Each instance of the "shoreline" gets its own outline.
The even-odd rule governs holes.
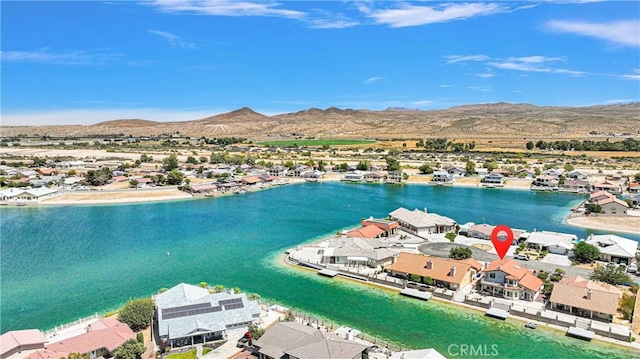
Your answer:
[[[591,218],[583,216],[577,217],[572,217],[573,213],[571,213],[565,217],[562,223],[575,227],[606,232],[616,232],[636,235],[640,235],[640,217],[627,216],[630,218],[624,218],[622,219],[630,223],[620,223],[620,217],[593,217]],[[607,220],[618,220],[618,223],[595,223],[598,222],[607,222]]]
[[[466,312],[477,314],[483,317],[484,309],[464,303],[446,300],[446,299],[433,296],[429,301],[435,300],[437,302],[453,309],[465,308]],[[348,283],[355,283],[378,290],[382,289],[387,292],[399,295],[400,289],[382,284],[371,282],[366,282],[339,275],[332,279],[344,280]],[[596,335],[593,340],[602,346],[624,347],[626,349],[640,349],[640,345],[635,342],[624,342],[614,339]],[[304,267],[288,261],[288,254],[278,256],[279,258],[276,262],[280,265],[294,270],[311,274],[318,271],[313,269]],[[536,330],[541,328],[549,334],[566,336],[567,328],[552,324],[537,321],[538,327]],[[533,320],[522,317],[516,315],[510,314],[506,321],[507,323],[516,324],[515,322],[523,325]]]

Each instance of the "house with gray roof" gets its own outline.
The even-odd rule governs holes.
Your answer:
[[[332,264],[352,266],[368,266],[372,268],[383,267],[393,263],[394,259],[398,252],[387,248],[387,244],[381,240],[374,238],[346,237],[337,237],[328,241],[325,247],[321,248],[322,262],[328,264]]]
[[[324,332],[314,327],[295,322],[279,322],[266,331],[259,339],[253,342],[258,351],[258,358],[263,359],[358,359],[366,358],[368,346],[349,340],[345,340],[338,336]]]
[[[159,339],[171,348],[187,345],[192,345],[218,339],[224,337],[228,329],[247,327],[251,323],[258,323],[260,315],[260,309],[256,301],[249,300],[244,293],[233,294],[225,292],[211,294],[208,289],[182,283],[156,296],[156,314]]]
[[[453,219],[433,213],[427,213],[426,209],[423,211],[416,209],[413,212],[401,207],[390,213],[389,215],[391,219],[398,222],[403,229],[418,236],[422,236],[433,233],[445,233],[453,231],[456,223]]]
[[[630,264],[635,257],[638,247],[638,242],[633,240],[610,234],[606,235],[594,235],[592,233],[586,241],[586,243],[596,246],[600,252],[599,259],[603,261]]]

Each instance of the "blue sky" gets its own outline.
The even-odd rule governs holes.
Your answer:
[[[1,99],[3,125],[90,123],[119,118],[141,118],[160,121],[196,119],[246,106],[268,115],[316,107],[363,108],[377,110],[392,107],[439,109],[460,105],[501,101],[542,105],[582,106],[640,101],[640,2],[545,1],[533,2],[499,2],[297,1],[259,2],[212,0],[160,0],[141,2],[57,2],[1,2]]]

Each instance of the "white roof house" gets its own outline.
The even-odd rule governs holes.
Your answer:
[[[171,346],[192,345],[194,337],[202,336],[205,341],[211,340],[222,335],[227,329],[245,327],[250,323],[259,321],[260,309],[256,301],[248,300],[245,293],[233,294],[225,292],[210,294],[208,289],[181,283],[156,297],[158,328],[161,339],[166,340]]]
[[[590,235],[586,242],[587,243],[596,246],[600,252],[600,259],[606,261],[619,261],[621,260],[628,263],[630,259],[634,258],[638,247],[638,242],[625,238],[614,235]]]
[[[456,223],[453,219],[433,213],[427,213],[426,208],[423,212],[417,209],[410,211],[402,207],[395,210],[389,214],[392,220],[396,221],[407,230],[418,235],[433,233],[444,233],[452,230]]]
[[[322,257],[323,262],[327,263],[346,264],[363,264],[371,267],[375,267],[379,265],[383,266],[391,263],[394,257],[399,252],[386,248],[387,244],[380,240],[373,238],[345,237],[337,237],[327,242],[323,250]]]
[[[51,195],[59,191],[58,190],[45,187],[41,187],[37,188],[24,188],[26,189],[11,188],[4,190],[0,191],[0,199],[5,200],[10,200],[14,199],[19,200],[37,200]]]
[[[555,254],[566,254],[573,249],[574,246],[573,241],[577,240],[577,235],[544,231],[538,232],[531,232],[525,242],[529,246],[537,247]]]
[[[422,349],[418,350],[414,350],[393,353],[389,359],[446,359],[444,356],[434,349]],[[453,347],[457,350],[459,348]]]

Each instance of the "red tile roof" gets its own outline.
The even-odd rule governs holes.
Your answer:
[[[374,225],[368,225],[363,227],[362,227],[348,232],[348,236],[352,237],[369,238],[375,238],[384,233],[385,231],[382,229]]]
[[[392,271],[419,275],[423,277],[430,277],[436,280],[460,285],[465,276],[469,273],[471,266],[461,261],[450,259],[443,259],[436,257],[420,255],[405,252],[401,252],[396,259],[395,263],[387,267],[388,270]],[[451,267],[456,267],[455,276],[450,276],[450,271]],[[427,264],[430,260],[432,264],[431,269],[427,269]]]
[[[6,353],[8,353],[17,348],[23,346],[32,346],[40,344],[44,347],[44,345],[48,340],[38,329],[30,329],[26,330],[9,331],[0,336],[0,357],[4,357]]]
[[[508,258],[505,258],[501,260],[495,260],[488,264],[487,268],[481,270],[484,272],[501,271],[518,279],[520,285],[534,292],[538,291],[543,284],[542,280],[533,275],[530,270],[518,263]]]
[[[47,345],[45,351],[39,351],[28,356],[27,359],[57,359],[69,353],[88,353],[101,348],[105,348],[110,352],[112,352],[126,341],[130,339],[136,339],[136,335],[126,324],[122,323],[115,319],[106,318],[102,318],[88,327],[88,332],[80,335]],[[61,352],[64,355],[58,356]]]

